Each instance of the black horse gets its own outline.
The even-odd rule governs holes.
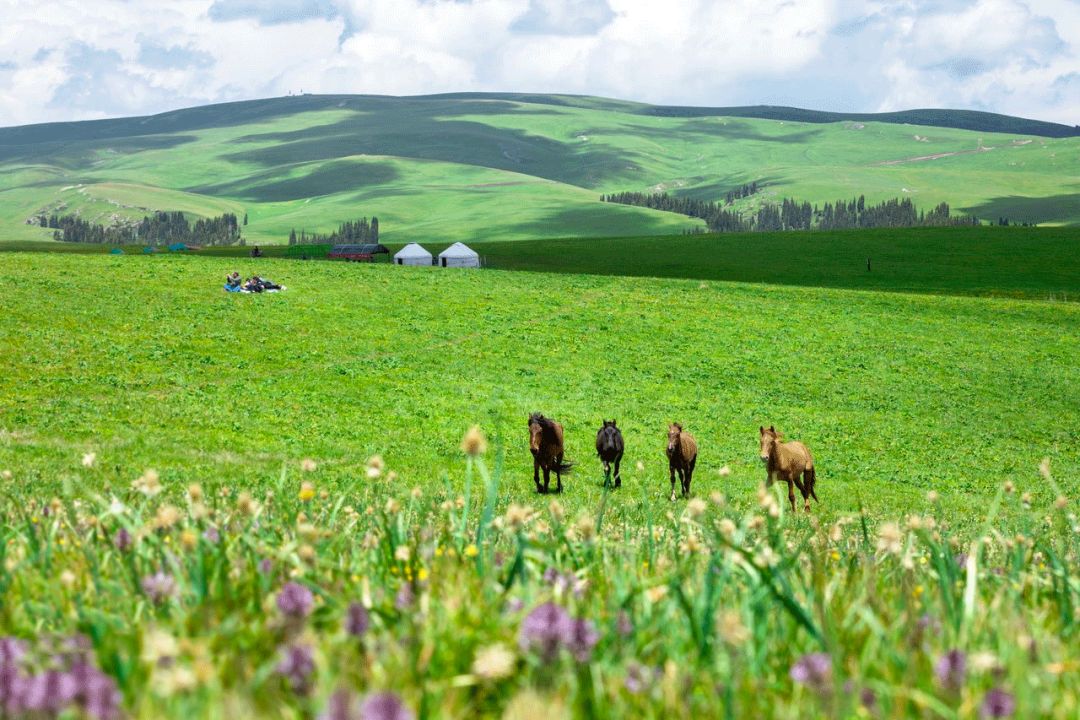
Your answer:
[[[624,443],[622,435],[616,424],[616,419],[611,421],[603,420],[602,428],[597,432],[596,445],[597,453],[603,464],[606,483],[611,472],[611,465],[614,464],[614,488],[621,488],[621,477],[619,467],[624,451]]]

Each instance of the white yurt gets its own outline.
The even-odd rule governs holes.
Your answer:
[[[442,267],[480,267],[480,262],[479,255],[467,246],[460,242],[456,242],[439,254],[439,260],[438,264]]]
[[[397,252],[393,257],[395,264],[399,265],[432,266],[432,254],[417,243],[410,243]]]

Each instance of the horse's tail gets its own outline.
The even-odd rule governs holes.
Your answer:
[[[804,478],[808,492],[818,503],[819,501],[814,490],[814,486],[816,481],[816,473],[814,467],[811,465],[805,469]]]
[[[573,468],[574,464],[573,462],[565,461],[561,461],[554,465],[553,470],[559,474],[567,474],[571,473]]]

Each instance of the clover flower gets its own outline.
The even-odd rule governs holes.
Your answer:
[[[302,695],[306,694],[310,689],[310,677],[314,671],[315,665],[311,649],[305,645],[297,644],[289,646],[283,650],[282,657],[276,668],[277,673],[285,677],[293,691]]]
[[[1012,694],[999,688],[992,688],[986,695],[980,707],[980,718],[1005,718],[1012,717],[1015,711],[1015,700]]]
[[[360,720],[414,720],[414,714],[404,704],[396,694],[389,692],[368,694],[360,706]]]
[[[790,677],[796,682],[811,688],[820,693],[828,692],[832,679],[832,659],[827,653],[811,653],[800,658],[790,669]]]
[[[952,649],[942,656],[934,663],[934,673],[940,685],[947,690],[955,691],[960,689],[965,681],[967,670],[967,656],[962,650]]]
[[[549,602],[535,607],[523,620],[519,635],[519,645],[523,651],[535,651],[547,661],[553,660],[562,646],[567,643],[574,630],[572,620],[566,610],[559,605]]]
[[[309,615],[313,606],[313,594],[306,586],[293,582],[287,582],[277,596],[276,603],[279,610],[285,616],[296,619],[303,619]]]
[[[141,586],[143,591],[150,600],[156,604],[160,604],[172,596],[176,593],[176,583],[173,577],[160,570],[157,573],[144,577],[141,582]]]
[[[345,624],[345,630],[350,635],[358,638],[363,636],[368,630],[370,623],[369,613],[365,607],[359,602],[354,602],[349,605],[346,613]]]

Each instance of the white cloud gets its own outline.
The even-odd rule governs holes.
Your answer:
[[[1080,97],[1074,92],[1080,72],[1080,3],[1075,0],[875,0],[858,4],[837,0],[668,0],[345,0],[179,0],[165,4],[139,0],[6,0],[4,22],[0,24],[0,125],[148,113],[196,104],[282,94],[290,91],[407,94],[480,90],[574,92],[674,104],[714,105],[762,103],[867,111],[923,106],[969,107],[1075,123],[1080,122]]]

